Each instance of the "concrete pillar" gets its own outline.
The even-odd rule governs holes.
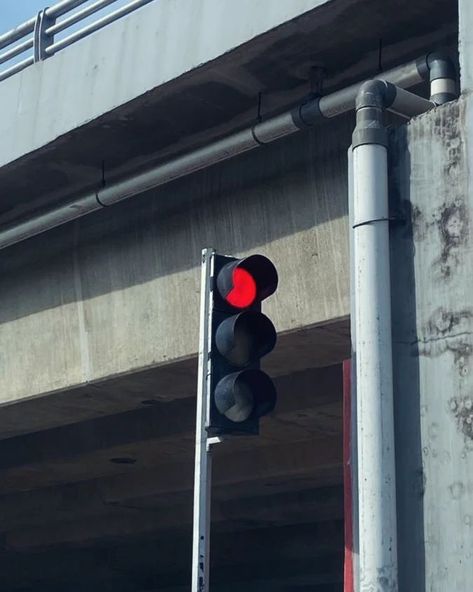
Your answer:
[[[473,90],[473,3],[469,0],[459,0],[459,43],[461,86],[462,92]]]
[[[395,402],[400,585],[400,591],[461,592],[471,589],[473,542],[473,240],[471,235],[473,204],[468,162],[473,134],[470,99],[466,99],[440,107],[417,119],[395,136],[392,163],[391,212],[395,220],[392,226],[392,263]]]

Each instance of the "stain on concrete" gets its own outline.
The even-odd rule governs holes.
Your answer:
[[[438,423],[434,422],[429,426],[428,431],[429,439],[432,440],[436,440],[438,437],[440,431],[440,427]]]
[[[465,121],[465,110],[461,102],[453,102],[448,105],[448,108],[441,108],[431,112],[428,117],[434,116],[433,125],[433,135],[445,142],[447,148],[451,146],[453,148],[451,158],[455,158],[458,153],[454,151],[458,141],[463,139],[459,132],[459,128]]]
[[[412,345],[420,355],[428,357],[437,357],[449,351],[453,354],[455,363],[461,376],[465,376],[469,371],[469,363],[473,350],[472,335],[473,309],[466,309],[454,312],[441,307],[434,311],[421,331],[422,338]]]
[[[394,568],[393,566],[387,566],[384,568],[378,569],[378,587],[375,589],[381,592],[395,592],[397,589],[397,584],[394,580],[393,576]]]
[[[428,230],[428,225],[420,208],[416,205],[412,205],[410,208],[410,215],[412,230],[413,237],[415,242],[421,242],[427,238]]]
[[[434,127],[434,132],[443,140],[445,155],[442,164],[444,171],[443,178],[447,180],[449,190],[448,195],[440,209],[433,214],[440,235],[441,247],[440,257],[434,262],[433,270],[436,276],[448,281],[458,267],[461,260],[462,246],[468,242],[469,234],[469,216],[462,190],[461,177],[461,172],[464,168],[465,143],[463,131],[465,124],[465,113],[461,103],[457,103],[447,110],[439,110]]]
[[[428,125],[427,130],[442,143],[442,153],[436,157],[434,168],[443,168],[434,174],[445,181],[436,187],[432,187],[434,202],[430,201],[422,204],[401,205],[411,226],[414,243],[430,240],[432,245],[438,243],[438,251],[431,264],[432,274],[435,281],[449,281],[454,278],[459,267],[463,261],[462,257],[465,246],[469,243],[470,227],[470,216],[466,201],[464,180],[466,145],[464,134],[466,123],[465,110],[460,102],[451,105],[446,109],[437,109],[428,116],[434,116],[433,129]],[[421,138],[425,140],[424,131],[420,130]],[[441,201],[435,203],[439,196]],[[414,169],[411,174],[417,174]]]
[[[449,486],[449,492],[452,499],[456,501],[460,499],[461,499],[465,492],[465,487],[463,483],[458,481],[453,483]]]
[[[463,434],[467,443],[473,442],[473,397],[468,396],[466,397],[455,397],[450,400],[450,410],[454,417],[459,431]]]
[[[469,233],[469,218],[467,209],[463,200],[459,198],[452,203],[445,203],[439,212],[437,218],[437,227],[440,234],[441,246],[441,252],[440,256],[434,263],[434,273],[445,279],[449,279],[458,266],[461,261],[461,247],[468,243]]]
[[[434,275],[437,279],[449,280],[461,262],[462,248],[468,243],[470,226],[468,210],[463,199],[458,197],[453,201],[445,202],[442,206],[433,212],[430,221],[426,218],[418,206],[412,206],[410,214],[414,242],[422,242],[428,238],[433,229],[438,230],[440,241],[440,254],[434,261],[432,267]]]
[[[470,224],[468,210],[462,197],[458,197],[452,201],[447,201],[439,208],[432,213],[429,220],[417,205],[410,206],[406,203],[401,203],[404,219],[410,219],[413,239],[415,243],[425,241],[435,229],[438,233],[440,241],[440,254],[434,261],[432,267],[435,278],[449,280],[461,262],[462,248],[469,242]]]

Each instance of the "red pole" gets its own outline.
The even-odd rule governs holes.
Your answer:
[[[344,519],[345,541],[344,578],[344,592],[354,592],[353,553],[353,495],[352,481],[351,458],[352,445],[351,440],[351,360],[345,360],[343,363],[343,456],[344,478]]]

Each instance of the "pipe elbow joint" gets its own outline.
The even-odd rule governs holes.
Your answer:
[[[452,59],[447,55],[436,52],[433,52],[427,55],[426,60],[429,72],[429,77],[430,81],[442,78],[446,78],[455,80],[456,76],[456,71]]]
[[[393,85],[383,80],[375,79],[364,82],[359,89],[356,100],[356,125],[353,135],[352,141],[353,149],[361,145],[372,144],[376,144],[384,146],[388,146],[388,137],[386,128],[384,124],[384,111],[394,100],[396,91]]]
[[[380,79],[367,80],[361,85],[356,98],[356,111],[367,108],[376,109],[382,112],[388,106],[392,103],[395,97],[395,88],[392,84]]]
[[[427,62],[429,69],[429,76],[431,87],[431,99],[435,104],[440,105],[444,104],[457,98],[456,79],[456,72],[454,64],[450,57],[439,53],[432,53],[427,56]]]
[[[457,99],[457,90],[456,85],[457,75],[455,66],[453,61],[448,55],[438,52],[433,52],[422,58],[418,63],[417,68],[420,75],[423,79],[430,82],[431,88],[431,101],[438,105]]]

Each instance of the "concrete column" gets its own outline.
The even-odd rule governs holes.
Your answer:
[[[400,591],[461,592],[471,589],[473,546],[473,240],[471,235],[473,204],[468,162],[473,135],[471,100],[465,99],[439,108],[415,120],[394,138],[392,169],[391,214],[396,220],[391,227],[392,249],[393,322],[394,350],[394,398],[395,402]]]
[[[461,92],[473,90],[473,3],[469,0],[459,0],[459,43],[461,78]]]

